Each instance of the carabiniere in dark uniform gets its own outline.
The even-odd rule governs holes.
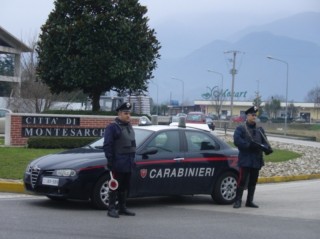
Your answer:
[[[246,186],[248,187],[248,191],[246,205],[247,207],[258,208],[256,204],[253,203],[253,199],[255,191],[257,181],[259,176],[259,172],[264,165],[263,152],[267,155],[273,152],[262,127],[257,127],[255,121],[258,110],[257,106],[252,106],[245,112],[247,116],[247,120],[243,125],[239,125],[236,129],[234,133],[234,144],[239,148],[238,165],[240,168],[240,172],[237,190],[236,195],[236,200],[234,204],[234,208],[240,208],[242,199],[243,192]]]
[[[134,216],[136,214],[126,209],[126,199],[130,184],[130,179],[135,157],[136,148],[135,133],[130,122],[130,116],[131,104],[127,102],[117,107],[118,116],[113,123],[109,124],[105,129],[104,142],[104,149],[105,155],[108,161],[107,167],[112,173],[113,177],[118,181],[119,185],[116,189],[109,189],[109,199],[108,216],[118,218],[119,214],[122,215]],[[117,198],[119,202],[119,212],[117,212],[115,205]]]

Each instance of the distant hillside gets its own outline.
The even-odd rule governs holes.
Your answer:
[[[313,42],[320,45],[320,12],[309,12],[305,13],[299,14],[293,16],[276,21],[260,26],[255,26],[247,28],[241,31],[236,33],[227,39],[231,41],[236,41],[240,39],[246,35],[253,32],[259,31],[266,31],[276,35],[280,35],[302,40],[309,41]]]
[[[286,64],[278,61],[268,59],[265,57],[269,55],[287,62],[289,66],[289,75],[288,100],[303,101],[307,95],[308,91],[320,84],[320,46],[312,41],[298,39],[293,35],[298,35],[298,29],[307,29],[310,25],[310,19],[314,19],[320,14],[306,13],[289,18],[262,26],[261,29],[255,26],[254,31],[243,33],[237,35],[245,34],[234,42],[215,40],[209,44],[201,47],[187,56],[175,61],[170,61],[163,59],[159,62],[159,66],[155,73],[155,78],[154,82],[158,85],[159,101],[168,101],[171,99],[182,101],[182,82],[171,78],[175,77],[184,81],[184,99],[187,103],[191,103],[196,99],[201,99],[202,94],[207,92],[211,88],[215,86],[221,86],[222,80],[221,75],[206,71],[209,69],[223,74],[223,83],[224,89],[231,91],[231,76],[229,72],[232,67],[232,61],[233,55],[225,52],[236,50],[240,52],[236,54],[236,69],[239,71],[235,78],[235,92],[247,92],[246,97],[238,100],[251,100],[258,90],[264,100],[276,95],[285,97],[286,85]],[[304,32],[317,38],[320,31],[315,32],[315,28]],[[155,96],[157,88],[150,83],[150,95]],[[280,32],[284,34],[275,34],[270,32]],[[271,31],[266,31],[268,25]],[[278,26],[277,31],[272,26]],[[291,25],[298,26],[292,28]]]

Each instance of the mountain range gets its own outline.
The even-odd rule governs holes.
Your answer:
[[[309,91],[320,85],[320,12],[307,12],[258,26],[253,26],[242,30],[225,39],[213,41],[191,52],[187,55],[177,59],[163,58],[158,61],[158,67],[154,73],[155,78],[151,82],[149,86],[149,94],[155,101],[167,103],[171,100],[182,101],[186,104],[193,104],[194,100],[204,99],[203,95],[215,87],[219,88],[223,87],[224,91],[231,92],[232,86],[232,76],[230,72],[234,64],[236,72],[234,79],[234,93],[244,93],[234,99],[240,101],[251,101],[259,93],[263,101],[275,96],[284,99],[288,91],[288,102],[304,102]],[[267,55],[274,58],[268,60]]]

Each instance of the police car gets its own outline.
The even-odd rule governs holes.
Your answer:
[[[208,130],[198,129],[191,127],[175,125],[169,126],[162,125],[134,126],[136,137],[137,148],[135,164],[132,174],[129,198],[152,196],[167,196],[204,194],[211,195],[214,201],[219,204],[231,204],[235,201],[238,173],[237,161],[238,157],[238,151],[232,148]],[[36,159],[29,164],[24,175],[24,184],[27,191],[37,194],[44,195],[53,200],[65,200],[69,199],[90,200],[96,208],[105,209],[108,205],[108,197],[110,173],[106,167],[107,161],[102,149],[103,138],[84,147],[46,156]]]

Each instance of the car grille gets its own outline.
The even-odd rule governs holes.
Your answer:
[[[48,175],[48,176],[53,174],[54,170],[50,170],[42,171],[41,170],[38,166],[34,166],[29,169],[30,176],[30,180],[32,188],[34,188],[38,180],[40,174],[45,175],[43,176]]]

